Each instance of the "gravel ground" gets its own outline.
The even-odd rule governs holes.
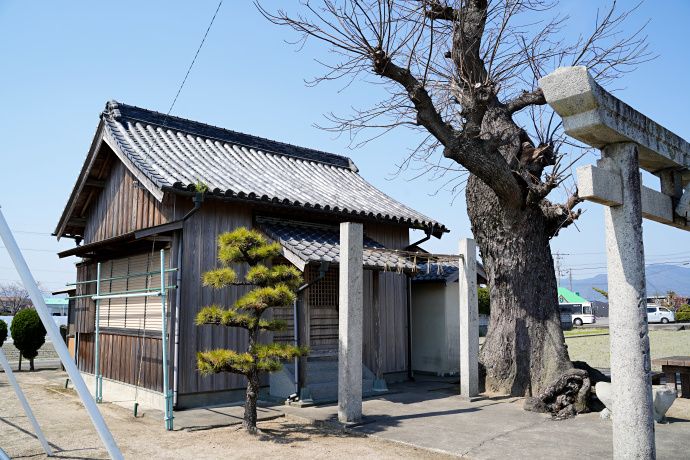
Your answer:
[[[257,423],[263,434],[256,436],[227,427],[198,431],[165,431],[160,420],[143,416],[133,419],[131,410],[104,402],[99,408],[125,459],[291,459],[300,460],[333,458],[450,460],[457,457],[377,438],[292,421],[284,418]],[[66,390],[55,383],[54,370],[41,370],[34,372],[18,372],[16,377],[49,443],[57,458],[80,460],[109,458],[87,414],[74,390]],[[4,374],[0,371],[0,446],[10,458],[48,459],[33,434],[33,430]]]
[[[594,367],[601,368],[610,368],[610,348],[609,333],[596,335],[583,335],[566,337],[566,343],[572,360],[584,361]],[[649,331],[651,355],[652,359],[664,357],[681,355],[690,356],[690,331]],[[661,366],[652,366],[653,371],[661,371]]]

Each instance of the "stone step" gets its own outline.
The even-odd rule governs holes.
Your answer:
[[[316,371],[308,372],[307,381],[309,384],[314,383],[318,383],[333,382],[337,383],[338,379],[338,374],[337,369],[335,372],[327,370],[325,371]]]

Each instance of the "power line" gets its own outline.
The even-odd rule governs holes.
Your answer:
[[[40,249],[32,248],[19,248],[20,250],[25,251],[31,251],[46,252],[57,253],[57,251],[53,250]],[[3,246],[0,246],[0,249],[7,249]]]
[[[73,271],[57,270],[36,269],[31,269],[32,272],[36,271],[37,272],[44,272],[63,273],[67,273],[71,274],[75,273]],[[0,267],[1,270],[16,270],[16,268],[10,267]]]
[[[168,111],[166,114],[162,124],[163,128],[167,126],[167,120],[176,102],[196,60],[203,45],[207,37],[211,27],[224,0],[221,0],[210,22],[206,32],[188,69],[186,74]],[[157,144],[160,134],[158,130],[156,130],[156,135],[146,154],[146,155],[150,157],[150,153]]]
[[[206,39],[211,27],[222,4],[224,0],[221,0],[213,16],[205,34],[189,68],[179,89],[166,115],[166,119],[171,112],[187,79],[192,68]]]

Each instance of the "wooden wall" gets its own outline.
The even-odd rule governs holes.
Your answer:
[[[100,333],[99,338],[99,373],[106,378],[134,385],[139,381],[139,386],[159,392],[163,392],[162,363],[162,340],[158,338],[151,338]],[[81,371],[93,374],[95,369],[94,355],[95,343],[95,333],[87,334],[83,333],[79,335],[78,367]]]
[[[247,332],[241,329],[218,326],[195,326],[194,320],[199,309],[214,304],[226,307],[230,306],[241,296],[251,289],[247,286],[230,286],[218,291],[201,285],[202,273],[220,266],[217,256],[217,237],[220,233],[230,231],[243,226],[252,229],[252,212],[250,207],[242,204],[223,202],[216,200],[206,200],[198,211],[185,222],[183,233],[183,252],[181,268],[182,278],[180,324],[180,353],[179,364],[180,370],[178,390],[180,395],[245,388],[246,382],[243,376],[226,373],[217,374],[204,377],[196,369],[196,352],[220,348],[226,348],[242,351],[246,350],[247,342]],[[239,265],[236,269],[239,278],[243,278],[247,268]]]
[[[90,333],[95,331],[95,302],[90,298],[79,298],[75,300],[74,322],[75,326],[75,332],[80,333]],[[77,265],[77,282],[92,280],[97,278],[97,264],[81,263]],[[96,287],[95,283],[76,285],[76,296],[86,295],[88,294],[95,295],[96,291]]]
[[[122,162],[114,158],[112,166],[106,180],[106,185],[87,211],[87,225],[85,231],[84,244],[95,242],[130,232],[136,230],[166,223],[172,220],[176,197],[167,194],[161,203],[146,190],[133,186],[135,178]]]
[[[409,276],[393,272],[381,272],[379,283],[379,292],[381,307],[381,332],[383,353],[382,360],[384,373],[403,372],[408,369],[408,358],[407,354],[408,334],[407,313]],[[364,317],[363,362],[370,370],[375,371],[373,336],[372,298],[373,273],[368,270],[364,270]],[[364,223],[364,230],[366,235],[390,249],[404,249],[409,243],[409,232],[407,228],[376,223]]]

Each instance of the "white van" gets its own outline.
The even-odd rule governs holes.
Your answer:
[[[675,313],[667,308],[648,304],[647,307],[647,313],[648,323],[659,322],[665,324],[671,322],[675,322]]]
[[[569,307],[572,313],[572,324],[575,326],[581,326],[584,324],[592,324],[596,323],[596,317],[593,312],[591,305],[591,303],[581,304],[583,303],[561,303],[560,306],[562,308],[566,307],[567,308]]]

